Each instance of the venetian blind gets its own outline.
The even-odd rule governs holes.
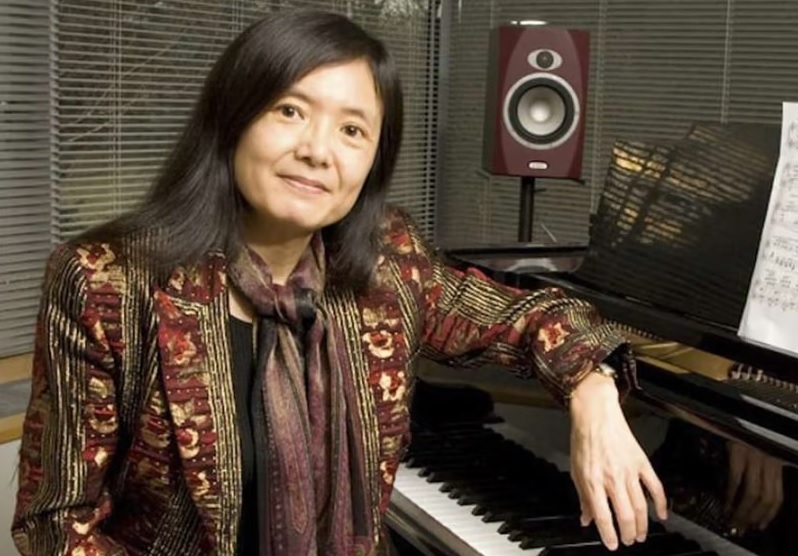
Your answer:
[[[51,58],[49,37],[51,24],[49,0],[0,0],[0,356],[18,354],[29,348],[38,300],[43,263],[51,248],[51,103],[50,88]]]
[[[343,1],[323,0],[257,2],[253,0],[60,0],[58,33],[61,128],[59,139],[61,163],[59,230],[63,239],[134,206],[151,183],[163,157],[175,139],[197,95],[209,67],[227,43],[247,24],[273,9],[309,8],[330,9],[346,14],[385,41],[399,62],[407,91],[407,104],[405,145],[394,182],[393,200],[406,206],[427,230],[431,227],[431,162],[428,94],[430,89],[430,13],[424,0]]]
[[[406,142],[393,187],[392,200],[406,206],[427,230],[432,226],[430,135],[428,99],[430,87],[430,13],[424,0],[257,2],[253,0],[177,0],[154,2],[150,0],[60,0],[58,35],[61,130],[59,138],[62,169],[59,228],[63,239],[132,207],[150,184],[161,161],[182,126],[210,65],[228,42],[248,23],[274,9],[309,8],[330,9],[345,13],[386,41],[398,61],[407,89]]]
[[[0,257],[13,257],[14,266],[3,265],[2,273],[14,272],[37,287],[51,238],[59,242],[134,207],[151,184],[166,153],[176,139],[197,96],[208,69],[225,46],[248,24],[273,9],[322,8],[346,14],[385,41],[398,62],[406,93],[405,136],[390,199],[408,209],[428,236],[432,234],[434,159],[433,103],[428,102],[433,90],[434,66],[430,57],[434,43],[434,17],[426,0],[321,0],[260,2],[253,0],[55,0],[56,25],[54,39],[57,55],[53,84],[56,95],[58,171],[51,189],[48,156],[49,109],[48,104],[48,9],[46,0],[37,3],[12,3],[16,19],[0,41],[6,53],[0,63],[15,64],[14,54],[26,60],[42,52],[43,78],[24,77],[33,72],[31,63],[19,71],[20,79],[12,82],[13,101],[37,114],[24,121],[22,115],[13,129],[3,120],[3,134],[24,128],[25,137],[42,142],[44,162],[35,160],[36,176],[26,167],[11,167],[4,150],[0,172],[23,171],[39,188],[41,199],[31,196],[0,224],[15,236],[4,242]],[[0,292],[3,314],[22,315],[22,320],[9,318],[1,332],[0,356],[30,349],[38,291],[25,290],[30,299],[24,305],[15,291]],[[29,36],[25,18],[44,17],[44,26],[37,27],[38,37]],[[27,127],[42,122],[41,138]],[[1,144],[24,146],[11,136]],[[41,236],[43,242],[38,250],[29,244]],[[51,192],[56,204],[50,209]]]
[[[732,24],[730,30],[727,75],[724,98],[723,114],[729,121],[748,122],[780,122],[783,101],[798,102],[798,3],[769,0],[730,0],[729,17]]]
[[[591,32],[591,62],[583,172],[584,185],[557,180],[539,180],[544,191],[536,197],[534,241],[587,244],[590,214],[595,208],[607,170],[612,143],[619,139],[669,140],[685,133],[692,121],[703,121],[779,123],[783,100],[798,100],[798,3],[752,0],[562,0],[555,3],[538,0],[490,0],[483,2],[451,2],[444,27],[453,46],[448,52],[448,73],[442,93],[443,135],[439,195],[438,238],[443,245],[481,244],[516,242],[519,191],[518,180],[485,176],[480,170],[487,40],[490,27],[511,20],[537,19],[559,26],[586,29]]]

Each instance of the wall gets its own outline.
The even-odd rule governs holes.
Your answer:
[[[7,556],[18,554],[11,540],[10,529],[16,494],[17,466],[17,458],[19,447],[19,441],[0,444],[0,555]]]

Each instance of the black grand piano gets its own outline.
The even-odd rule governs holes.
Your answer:
[[[626,404],[627,417],[666,487],[672,512],[663,524],[653,519],[647,541],[614,553],[647,556],[798,556],[798,358],[738,338],[737,331],[752,275],[778,154],[779,128],[766,126],[695,124],[682,139],[669,143],[617,141],[599,206],[591,225],[590,246],[528,246],[451,249],[444,253],[455,266],[477,266],[497,280],[524,288],[557,287],[595,303],[604,315],[626,331],[636,350],[641,388]],[[450,370],[421,365],[413,406],[413,437],[398,474],[387,520],[405,554],[491,556],[496,555],[586,556],[613,554],[602,547],[595,529],[578,526],[579,505],[568,474],[568,422],[566,413],[550,404],[537,383],[486,370]],[[768,474],[748,487],[729,492],[730,459],[735,451],[767,464]],[[765,497],[770,518],[765,529],[735,527],[740,515],[762,510],[755,500]],[[759,492],[752,502],[744,496]]]

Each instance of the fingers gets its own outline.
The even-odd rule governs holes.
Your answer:
[[[769,457],[762,452],[735,442],[736,447],[730,450],[730,476],[729,483],[736,481],[739,485],[743,485],[743,493],[731,519],[731,524],[742,534],[747,530],[752,528],[765,529],[779,512],[783,503],[783,488],[782,465],[780,461]],[[739,466],[740,479],[731,478],[732,469]]]
[[[652,499],[657,515],[660,519],[667,519],[667,499],[661,482],[647,459],[643,459],[639,472],[628,474],[623,482],[616,478],[610,480],[607,488],[609,496],[612,502],[622,542],[627,545],[631,545],[634,541],[643,542],[647,538],[649,521],[648,506],[644,492],[643,487],[648,491]]]
[[[626,485],[634,516],[635,524],[635,535],[634,539],[639,542],[644,542],[647,536],[648,530],[648,509],[647,502],[640,484],[640,480],[636,477],[630,476]],[[622,539],[626,538],[622,532]]]
[[[604,489],[602,478],[594,478],[589,484],[586,489],[588,496],[587,503],[590,510],[603,543],[609,550],[614,550],[618,548],[618,537],[616,533],[609,504],[608,495],[613,498],[613,493],[609,493]],[[628,500],[628,496],[619,494],[617,502],[614,498],[613,502],[618,520],[621,521],[618,507],[619,503],[624,509],[625,517],[634,524],[634,520],[630,505]]]
[[[759,467],[760,463],[757,459],[749,457],[745,468],[743,484],[744,488],[743,495],[733,514],[732,521],[738,528],[743,529],[747,528],[748,522],[748,518],[757,502],[761,486],[761,471]]]
[[[779,512],[783,504],[784,500],[783,475],[781,461],[773,460],[774,465],[768,466],[768,472],[765,481],[766,489],[768,500],[768,509],[758,523],[759,530],[767,528]]]
[[[577,493],[580,505],[580,522],[582,526],[588,526],[592,521],[592,515],[580,478],[580,477],[572,468],[571,477]]]
[[[636,474],[630,474],[620,477],[613,477],[609,482],[607,490],[613,507],[620,535],[621,541],[627,546],[632,544],[636,541],[643,542],[648,534],[648,506],[640,482],[640,476]]]
[[[731,512],[735,497],[742,481],[746,461],[745,454],[745,450],[742,444],[735,442],[731,442],[729,446],[729,466],[728,479],[726,493],[726,508],[727,512]]]
[[[586,527],[590,525],[593,520],[592,512],[584,497],[580,495],[580,522],[582,526]]]
[[[587,525],[594,520],[604,545],[612,551],[618,547],[618,536],[625,545],[632,545],[635,541],[642,542],[646,539],[648,531],[648,505],[639,478],[630,474],[626,479],[613,477],[605,481],[596,477],[584,486],[575,474],[574,481],[580,500],[582,516],[582,525]],[[656,493],[659,482],[652,470],[646,480],[652,490]],[[616,522],[618,526],[617,533],[615,527]],[[661,484],[659,490],[661,494]]]
[[[783,499],[782,470],[780,462],[757,451],[750,459],[750,468],[745,472],[759,475],[759,480],[752,483],[760,485],[758,491],[753,494],[754,502],[748,515],[743,515],[741,524],[744,529],[757,528],[761,530],[767,527],[780,510]]]
[[[642,481],[653,502],[657,517],[662,520],[667,520],[667,500],[663,486],[652,466],[647,460],[640,475]]]

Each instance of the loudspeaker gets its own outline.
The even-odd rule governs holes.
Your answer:
[[[492,29],[490,37],[483,143],[483,169],[491,174],[513,176],[524,176],[577,179],[581,176],[587,87],[589,75],[589,32],[546,26],[503,25]]]

